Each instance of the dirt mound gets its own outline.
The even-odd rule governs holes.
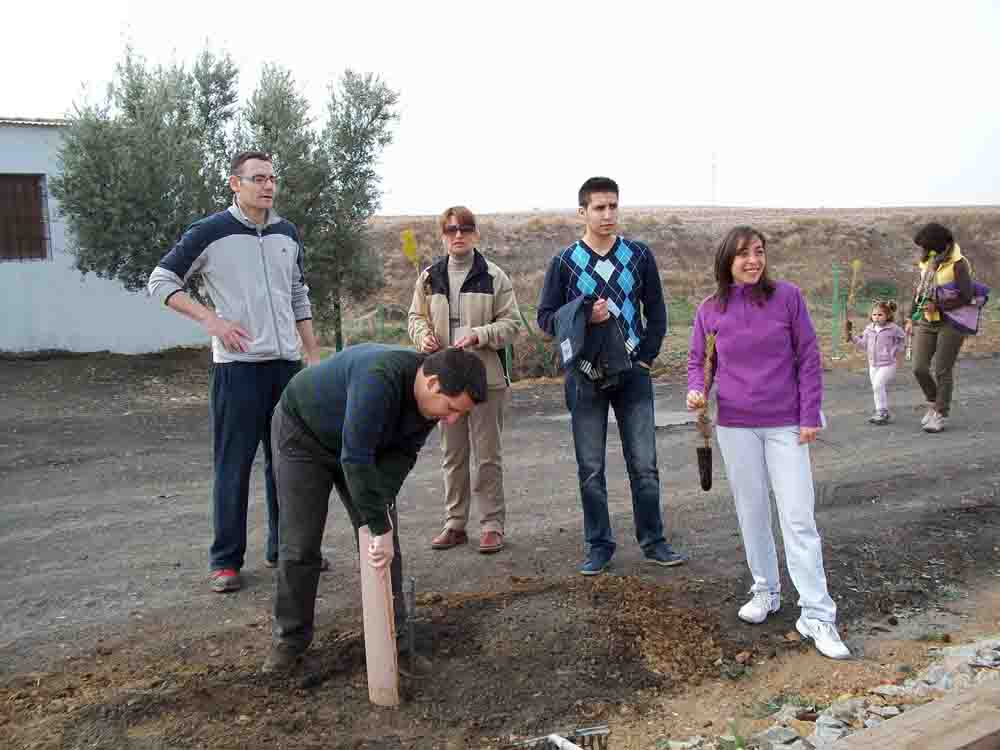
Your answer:
[[[718,662],[736,649],[720,641],[718,617],[681,605],[681,590],[637,578],[604,576],[596,580],[512,579],[510,590],[469,594],[423,594],[418,600],[418,670],[401,678],[405,704],[397,711],[378,710],[368,705],[362,632],[337,624],[320,635],[301,669],[284,679],[261,675],[258,668],[267,636],[265,623],[227,638],[169,645],[151,656],[148,643],[99,648],[93,659],[81,660],[65,673],[21,675],[0,689],[0,735],[6,735],[13,747],[56,748],[253,747],[294,742],[296,746],[355,747],[359,736],[394,736],[405,746],[421,747],[421,737],[439,737],[451,726],[463,742],[501,736],[505,730],[540,731],[555,724],[602,718],[626,703],[641,713],[645,700],[699,683],[706,676],[719,674]],[[400,666],[407,672],[411,661],[404,655]]]

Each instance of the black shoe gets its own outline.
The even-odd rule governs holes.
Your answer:
[[[285,643],[277,643],[272,645],[270,650],[261,669],[262,673],[267,674],[283,673],[291,671],[301,659],[305,650]]]

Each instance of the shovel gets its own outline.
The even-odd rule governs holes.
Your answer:
[[[698,468],[701,487],[704,491],[709,491],[712,487],[712,458],[711,435],[711,421],[707,416],[707,407],[699,410],[696,427],[702,438],[704,444],[696,448]]]
[[[701,488],[705,491],[709,491],[712,486],[712,422],[708,414],[708,396],[711,390],[714,373],[715,355],[715,343],[716,335],[712,333],[706,336],[704,363],[704,404],[697,410],[696,429],[699,435],[699,444],[696,449],[698,468]]]

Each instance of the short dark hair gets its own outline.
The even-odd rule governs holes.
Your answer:
[[[230,175],[240,175],[241,167],[248,161],[254,159],[268,162],[272,162],[272,156],[262,151],[243,151],[234,156],[231,162],[231,166]]]
[[[484,403],[487,399],[487,377],[484,364],[477,355],[462,349],[451,347],[429,354],[424,361],[422,367],[424,374],[437,376],[442,394],[450,397],[459,396],[464,392],[468,394],[473,402],[477,404]]]
[[[950,252],[954,244],[954,237],[951,231],[941,224],[934,222],[930,222],[921,227],[914,237],[914,242],[928,253],[932,251],[940,255],[944,255]]]
[[[613,193],[619,196],[619,189],[618,185],[613,179],[606,177],[591,177],[585,181],[578,191],[578,205],[582,208],[586,208],[589,204],[592,193],[605,192]]]
[[[729,231],[717,248],[715,259],[715,277],[717,284],[715,299],[721,309],[726,310],[730,288],[734,283],[732,272],[733,263],[738,252],[758,238],[766,251],[766,239],[762,232],[750,226],[740,224]],[[766,263],[759,279],[750,292],[750,299],[761,306],[775,292],[775,286],[768,276]]]

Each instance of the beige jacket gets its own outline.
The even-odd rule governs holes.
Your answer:
[[[489,388],[505,388],[511,380],[506,370],[502,350],[514,340],[520,328],[520,317],[511,281],[506,273],[475,249],[472,266],[459,292],[460,316],[461,325],[469,327],[479,337],[480,345],[472,350],[485,364]],[[412,342],[419,347],[424,337],[432,331],[441,342],[449,341],[450,325],[449,284],[446,255],[420,274],[416,282],[408,319],[408,332]]]

